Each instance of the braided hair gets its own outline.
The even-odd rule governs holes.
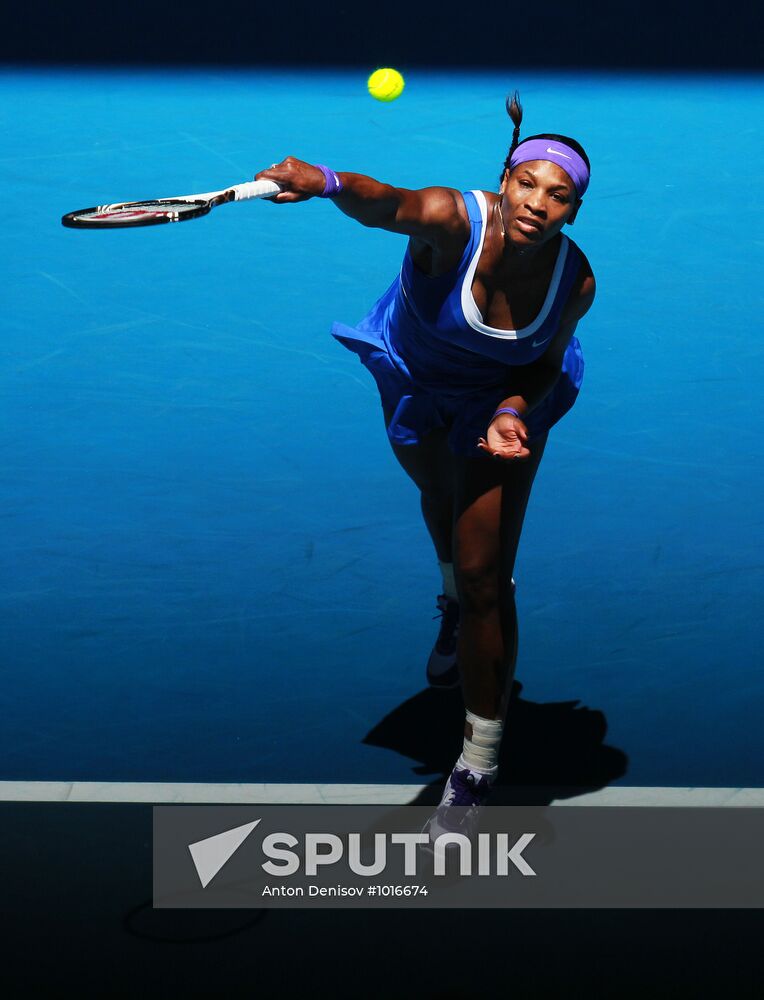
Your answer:
[[[519,94],[516,89],[511,98],[507,97],[505,103],[506,110],[514,125],[512,140],[499,180],[499,185],[503,181],[505,172],[509,172],[511,159],[517,147],[522,144],[519,139],[521,122],[523,117],[523,110],[519,100]],[[575,140],[564,135],[549,133],[541,133],[522,139],[523,143],[535,139],[549,139],[564,143],[577,152],[585,162],[587,169],[591,170],[589,158],[581,145]]]

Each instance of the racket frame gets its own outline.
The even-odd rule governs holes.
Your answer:
[[[219,191],[199,194],[108,204],[66,213],[61,219],[62,225],[69,228],[86,229],[111,229],[141,227],[188,221],[208,214],[213,208],[225,203],[273,196],[281,190],[280,186],[269,180],[242,183]],[[131,209],[149,205],[157,207],[155,212],[147,211],[145,217],[137,216],[130,219],[110,221],[94,218],[80,218],[90,214],[127,212]],[[175,212],[160,210],[163,204],[179,204],[197,207]]]

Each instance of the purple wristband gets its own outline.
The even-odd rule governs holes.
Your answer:
[[[323,193],[318,197],[327,198],[336,197],[343,189],[343,185],[337,173],[324,165],[316,164],[317,168],[322,172],[325,178],[325,185]]]
[[[522,419],[521,415],[514,408],[508,407],[503,407],[496,410],[492,417],[490,423],[499,415],[504,413],[508,413],[518,418],[518,419]]]

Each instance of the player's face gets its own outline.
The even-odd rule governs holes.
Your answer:
[[[505,224],[508,238],[519,245],[538,244],[549,240],[561,230],[564,224],[573,222],[580,203],[572,180],[562,168],[550,161],[536,160],[523,163],[517,166],[508,177],[507,173],[500,189],[503,195]]]

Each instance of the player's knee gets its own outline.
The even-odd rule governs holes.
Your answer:
[[[458,578],[460,601],[463,612],[483,616],[493,613],[499,605],[500,595],[500,585],[498,567],[495,563],[473,563],[459,567],[458,572]]]

